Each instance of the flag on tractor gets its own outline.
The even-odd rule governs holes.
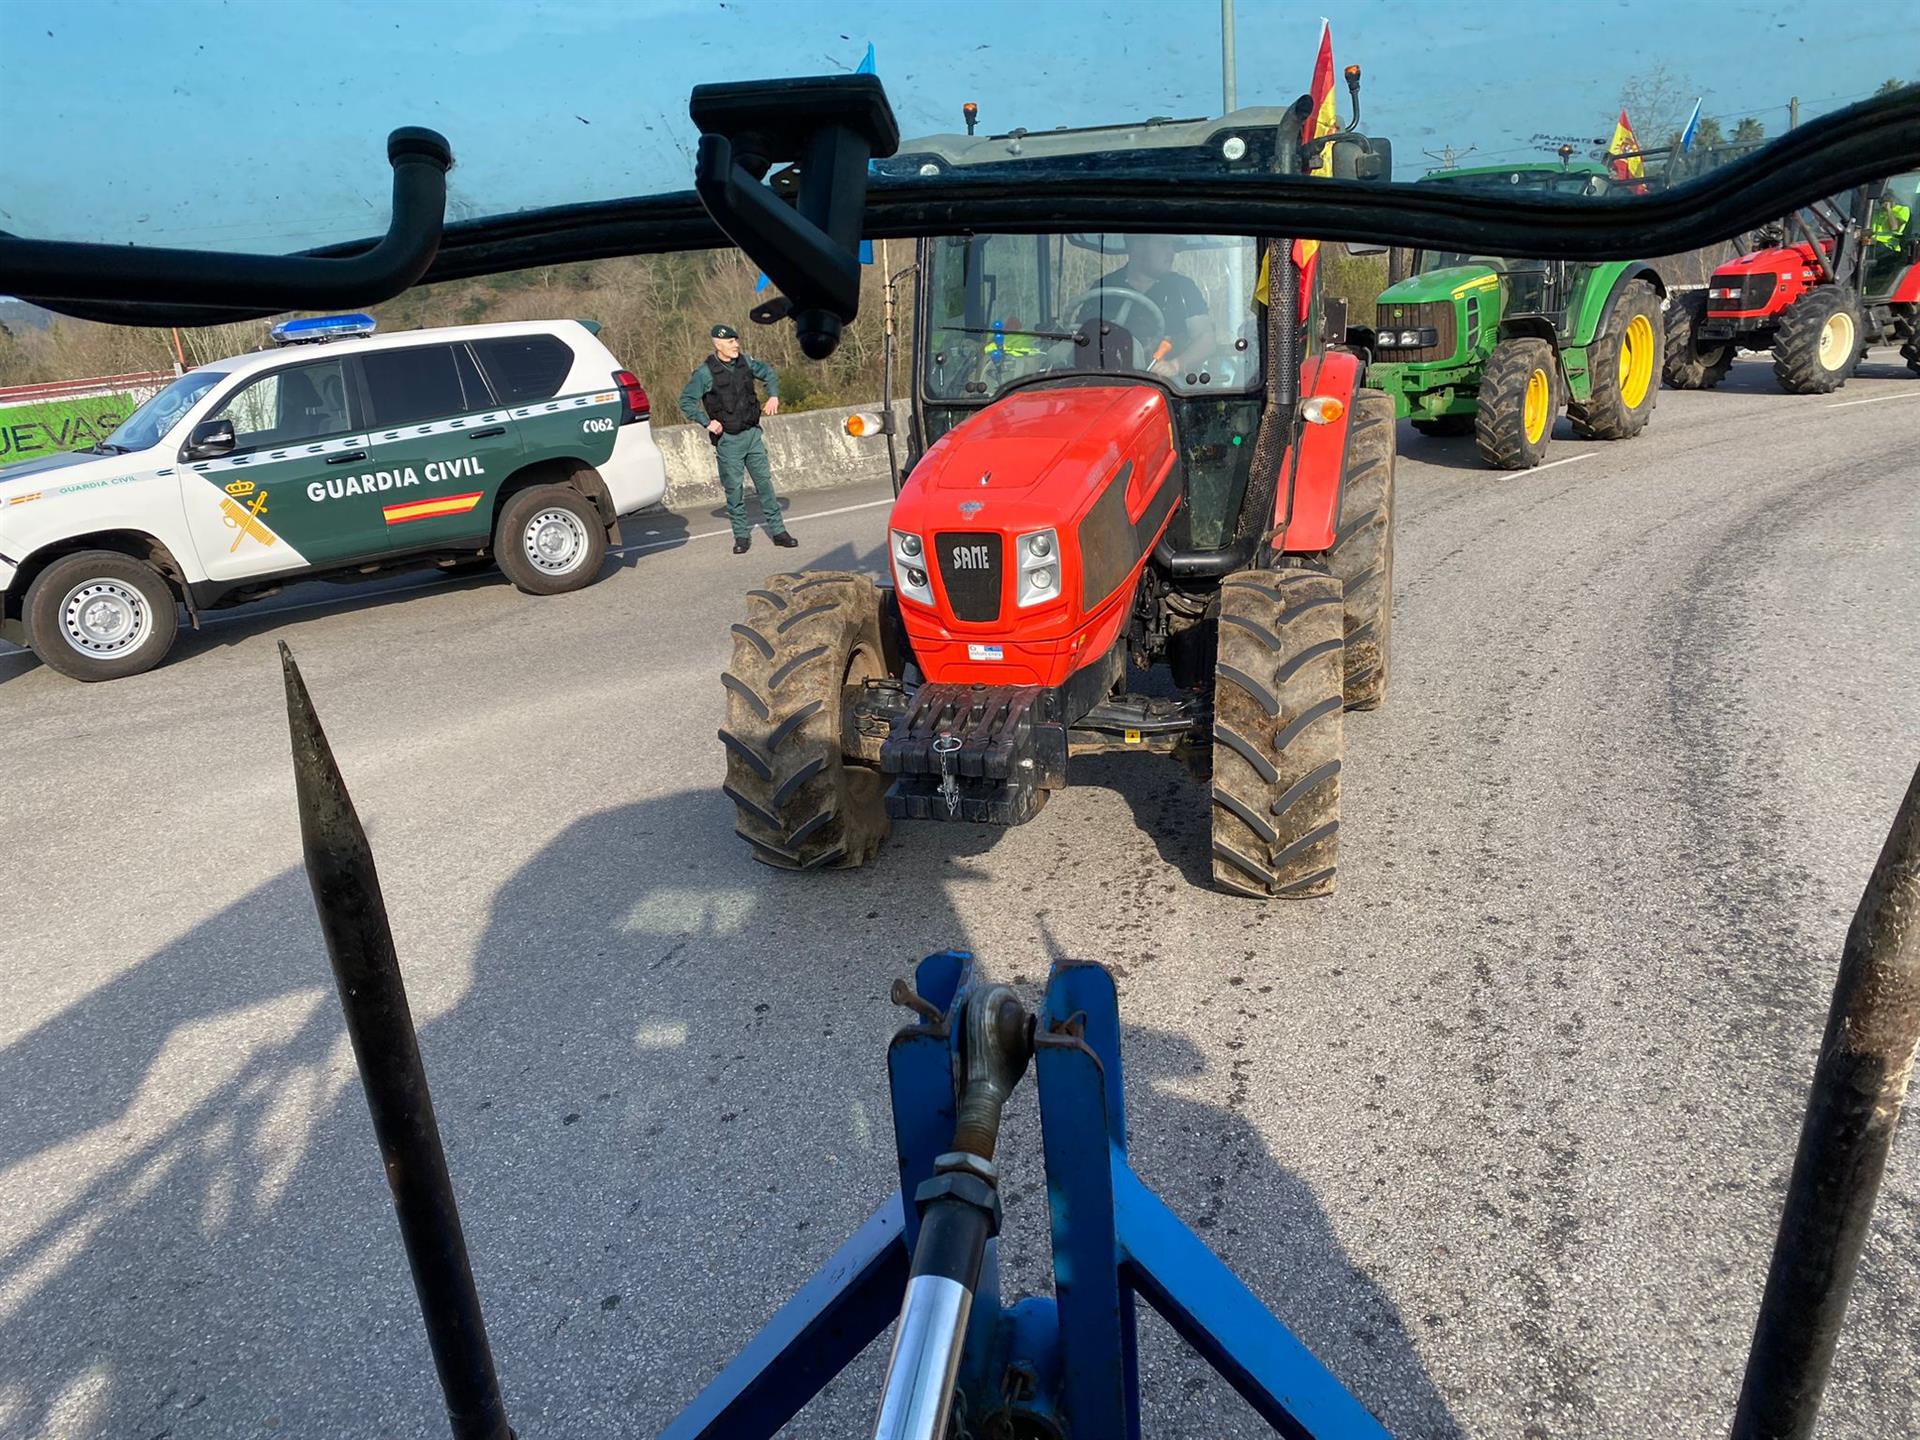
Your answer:
[[[1616,177],[1622,181],[1644,179],[1645,169],[1640,153],[1641,146],[1630,124],[1626,111],[1621,109],[1613,135],[1608,147],[1608,157]]]
[[[1303,145],[1332,133],[1337,129],[1334,64],[1329,22],[1323,18],[1321,36],[1309,92],[1312,108],[1302,127],[1301,140]],[[1310,297],[1312,277],[1319,247],[1318,240],[1294,239],[1291,259],[1301,273],[1301,311],[1304,318]],[[1267,259],[1263,254],[1254,297],[1262,304],[1269,303],[1269,277]],[[1331,146],[1324,148],[1310,170],[1313,175],[1331,176],[1333,167]]]

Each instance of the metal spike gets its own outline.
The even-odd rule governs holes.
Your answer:
[[[1917,769],[1849,928],[1732,1432],[1734,1440],[1801,1440],[1812,1435],[1844,1319],[1850,1291],[1920,1042],[1920,773]]]
[[[279,645],[285,683],[304,856],[309,879],[439,1375],[455,1440],[511,1440],[421,1056],[370,847],[289,647]]]

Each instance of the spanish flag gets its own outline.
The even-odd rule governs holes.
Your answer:
[[[1613,135],[1608,147],[1608,155],[1616,177],[1623,181],[1644,179],[1645,170],[1643,161],[1639,153],[1641,147],[1623,108],[1619,115]]]
[[[1321,36],[1309,93],[1313,107],[1302,127],[1301,139],[1304,144],[1332,133],[1337,129],[1334,62],[1329,22],[1323,18]],[[1312,278],[1319,245],[1318,240],[1294,239],[1292,247],[1292,260],[1301,273],[1301,307],[1304,318],[1310,299]],[[1269,304],[1269,277],[1266,259],[1263,255],[1254,297],[1262,304]],[[1311,171],[1314,175],[1331,176],[1333,168],[1332,146],[1324,147]]]

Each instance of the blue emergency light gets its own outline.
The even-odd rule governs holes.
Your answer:
[[[377,322],[369,314],[353,314],[289,320],[272,326],[269,337],[277,345],[312,343],[374,334]]]

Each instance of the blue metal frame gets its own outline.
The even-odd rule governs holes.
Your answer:
[[[1140,1439],[1135,1295],[1141,1295],[1281,1434],[1292,1440],[1386,1440],[1381,1425],[1132,1170],[1128,1165],[1117,997],[1110,973],[1094,963],[1055,966],[1036,1030],[1035,1047],[1053,1248],[1055,1294],[1000,1307],[996,1247],[988,1244],[958,1385],[973,1420],[1004,1408],[1078,1435]],[[890,1043],[888,1060],[901,1186],[664,1433],[663,1440],[769,1440],[821,1387],[892,1323],[903,1297],[919,1217],[907,1202],[952,1142],[960,1058],[958,1018],[974,982],[971,955],[945,951],[920,962],[915,989],[944,1017],[907,1026]]]

